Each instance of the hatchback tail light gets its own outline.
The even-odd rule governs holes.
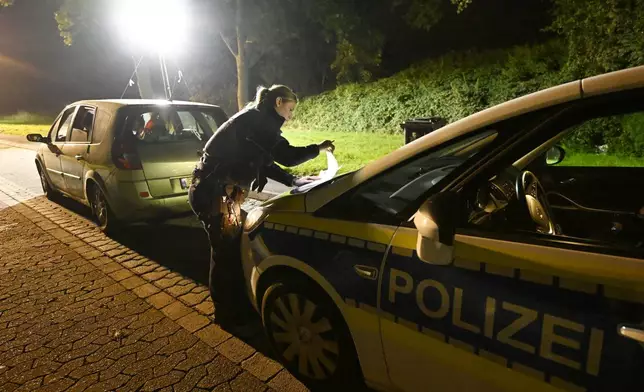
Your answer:
[[[114,163],[119,169],[128,170],[139,170],[143,168],[139,157],[137,151],[135,138],[130,135],[124,135],[124,136],[115,140],[112,152],[112,158]]]

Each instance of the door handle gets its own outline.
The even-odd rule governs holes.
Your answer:
[[[354,269],[359,276],[370,280],[376,280],[378,276],[378,269],[374,267],[367,266],[361,265],[354,265]]]
[[[76,156],[75,154],[75,159],[78,161],[80,161],[84,159],[82,155],[81,154],[77,154]]]
[[[561,185],[566,185],[571,184],[575,182],[576,182],[576,178],[573,177],[573,178],[566,179],[561,181],[560,182]]]
[[[618,327],[618,334],[626,338],[634,340],[640,343],[644,343],[644,327],[640,326],[630,325],[623,324]]]

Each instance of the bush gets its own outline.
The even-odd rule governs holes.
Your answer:
[[[644,157],[644,113],[634,113],[634,114],[597,118],[586,122],[580,125],[571,132],[562,142],[566,149],[574,152],[583,153],[592,153],[605,152],[611,155],[626,157]]]
[[[622,131],[620,135],[609,142],[609,148],[617,154],[627,156],[644,157],[644,113],[636,113],[622,117],[621,125]]]
[[[505,50],[451,53],[442,57],[415,65],[391,77],[365,84],[347,84],[320,95],[304,99],[299,106],[291,127],[314,130],[401,133],[400,123],[415,117],[442,117],[451,122],[491,106],[528,93],[559,84],[566,81],[562,71],[566,56],[565,46],[559,41],[552,42],[532,47],[523,46]]]
[[[621,133],[621,117],[606,117],[604,118],[597,118],[583,123],[576,127],[562,142],[565,147],[570,150],[583,153],[595,153],[603,146],[608,145],[610,140],[618,138]]]

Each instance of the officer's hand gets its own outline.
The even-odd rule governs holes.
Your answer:
[[[298,187],[311,183],[320,179],[320,177],[316,176],[302,176],[304,177],[299,177],[295,178],[293,182],[293,186]]]
[[[325,141],[319,144],[320,153],[321,152],[327,151],[334,152],[335,148],[335,147],[332,140],[325,140]]]

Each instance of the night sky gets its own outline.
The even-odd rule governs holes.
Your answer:
[[[0,115],[14,113],[21,110],[51,114],[55,114],[67,103],[84,98],[112,98],[120,96],[133,70],[133,60],[118,42],[93,42],[88,39],[77,39],[71,47],[65,46],[59,35],[54,15],[59,1],[51,0],[17,0],[14,6],[0,9]],[[451,8],[444,19],[428,33],[408,30],[403,26],[391,26],[384,50],[381,77],[393,73],[422,58],[439,55],[448,51],[470,48],[494,48],[538,41],[548,37],[540,31],[548,22],[548,0],[476,0],[463,14],[459,15]],[[208,54],[220,56],[230,63],[229,52]],[[128,97],[137,97],[136,85],[129,90]],[[234,80],[234,74],[226,76]]]
[[[80,41],[69,47],[65,45],[59,35],[54,15],[58,5],[54,1],[32,0],[17,0],[13,6],[5,9],[0,8],[0,114],[12,113],[21,110],[50,113],[55,113],[67,103],[78,99],[102,97],[116,97],[120,96],[133,69],[132,60],[126,53],[119,53],[104,44]]]

